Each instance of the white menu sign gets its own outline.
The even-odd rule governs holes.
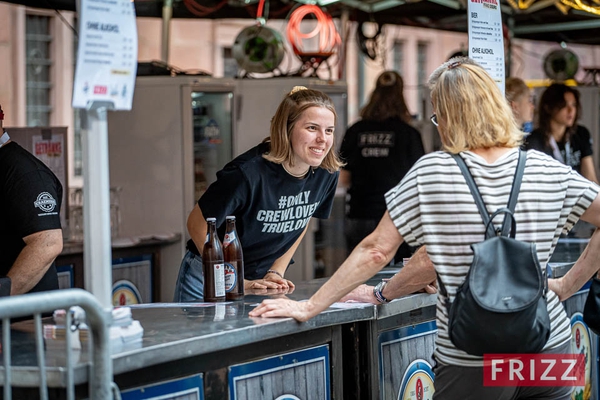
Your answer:
[[[469,57],[477,62],[488,71],[488,72],[497,83],[503,94],[504,93],[505,77],[504,49],[501,14],[499,0],[468,0],[468,25],[469,47]]]
[[[131,110],[137,66],[137,32],[135,16],[134,2],[129,0],[81,0],[79,12],[79,40],[72,106],[76,108],[86,108],[90,102],[101,101],[113,102],[115,110]]]

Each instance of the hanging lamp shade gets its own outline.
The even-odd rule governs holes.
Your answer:
[[[256,73],[266,73],[271,72],[277,68],[282,62],[285,52],[282,35],[275,30],[264,26],[250,26],[243,29],[236,38],[232,49],[233,55],[239,67],[247,72]]]
[[[544,57],[543,67],[547,77],[553,80],[562,81],[574,78],[579,68],[579,61],[577,55],[572,51],[565,49],[559,49],[557,50],[553,50]]]

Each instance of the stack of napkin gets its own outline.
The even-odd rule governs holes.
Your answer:
[[[55,324],[45,324],[43,328],[44,336],[47,348],[65,347],[67,332],[71,333],[71,345],[72,349],[81,349],[81,343],[87,343],[89,338],[89,330],[85,320],[85,312],[81,307],[75,306],[68,310],[60,309],[54,311],[53,316]],[[109,332],[111,351],[113,353],[128,349],[141,347],[142,338],[144,330],[139,321],[133,320],[130,307],[117,307],[112,310],[112,321]],[[72,321],[70,329],[65,329],[67,312],[70,312]]]

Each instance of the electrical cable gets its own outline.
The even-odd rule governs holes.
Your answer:
[[[193,14],[200,17],[205,17],[217,11],[227,4],[228,4],[228,0],[223,0],[214,6],[212,7],[207,7],[200,4],[195,0],[183,0],[184,4],[188,10]]]
[[[73,25],[70,24],[58,9],[56,9],[54,10],[59,17],[59,19],[73,31],[75,35],[75,37],[78,37],[78,32]]]
[[[301,55],[304,53],[302,49],[302,40],[312,38],[319,35],[318,53],[333,53],[337,46],[341,45],[341,40],[331,16],[321,10],[321,8],[315,5],[303,5],[295,10],[291,13],[286,32],[288,41],[291,45],[293,50],[296,55]],[[317,24],[314,30],[307,33],[303,33],[300,28],[301,23],[304,18],[312,13],[317,19]]]
[[[357,38],[359,42],[359,46],[363,54],[367,55],[371,60],[375,60],[377,58],[378,50],[378,40],[380,33],[381,35],[383,25],[373,21],[369,22],[376,24],[377,28],[376,33],[370,37],[366,35],[363,30],[363,26],[365,22],[363,21],[358,25],[357,30]]]
[[[291,2],[287,4],[282,5],[281,8],[274,10],[270,10],[270,3],[266,2],[266,6],[264,12],[265,19],[270,18],[272,19],[281,17],[282,15],[286,15],[288,12],[296,3]],[[246,5],[245,8],[249,15],[253,17],[258,15],[258,6]]]
[[[263,14],[264,4],[265,4],[265,0],[260,0],[258,7],[257,13],[256,17],[257,19],[262,18]]]

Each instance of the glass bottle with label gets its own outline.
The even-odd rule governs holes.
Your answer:
[[[236,300],[244,298],[244,267],[242,247],[236,229],[236,220],[235,216],[226,216],[226,231],[223,243],[224,250],[225,272],[225,288],[227,300]]]
[[[217,234],[216,227],[216,218],[207,218],[206,220],[208,225],[207,238],[203,248],[202,255],[204,278],[204,301],[213,302],[225,301],[225,276],[224,259],[222,246]]]

